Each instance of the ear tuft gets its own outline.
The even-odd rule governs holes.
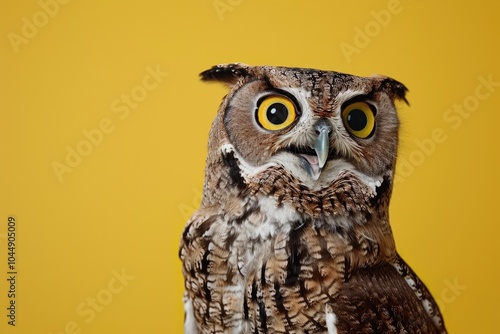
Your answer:
[[[211,68],[200,73],[201,80],[206,81],[216,81],[223,82],[229,85],[232,85],[242,78],[243,78],[249,75],[249,71],[248,70],[249,66],[245,64],[241,63],[231,63],[229,64],[222,64],[214,66]]]
[[[381,82],[381,88],[394,97],[403,101],[408,105],[409,105],[409,103],[406,98],[406,93],[408,92],[408,88],[403,84],[391,78],[385,77]]]

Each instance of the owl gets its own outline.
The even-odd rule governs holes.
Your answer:
[[[294,333],[298,334],[329,333],[446,333],[442,316],[434,299],[424,284],[398,254],[389,221],[389,204],[394,181],[399,125],[395,104],[396,100],[405,101],[406,87],[394,79],[382,76],[361,77],[337,72],[302,68],[256,66],[235,63],[215,66],[201,73],[201,80],[225,83],[229,88],[212,125],[209,137],[202,202],[185,226],[179,251],[185,283],[185,334],[218,333]]]

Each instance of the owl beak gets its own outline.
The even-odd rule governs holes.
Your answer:
[[[325,127],[324,127],[319,130],[319,134],[316,140],[315,144],[313,148],[315,150],[318,160],[319,168],[322,169],[326,163],[329,153],[329,137],[330,129]]]
[[[308,162],[305,166],[308,171],[314,180],[318,179],[321,173],[322,169],[325,165],[329,155],[329,138],[330,128],[323,127],[325,128],[319,128],[317,132],[318,136],[315,141],[314,145],[311,145],[311,149],[315,151],[315,155],[305,154],[299,154]]]

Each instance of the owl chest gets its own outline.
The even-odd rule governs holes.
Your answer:
[[[304,222],[296,213],[286,209],[273,207],[271,212],[264,201],[257,209],[243,215],[244,219],[240,220],[221,222],[207,247],[210,253],[208,257],[209,269],[205,291],[210,300],[208,308],[213,311],[204,321],[218,321],[227,328],[233,328],[239,333],[249,333],[286,332],[294,329],[293,333],[302,333],[296,328],[302,328],[307,332],[317,332],[325,329],[324,306],[328,300],[334,296],[343,278],[345,257],[338,243],[335,247],[331,244],[335,240],[325,240],[319,231],[314,229],[312,222]]]
[[[300,227],[302,223],[294,212],[283,208],[280,209],[273,207],[274,211],[270,211],[261,201],[261,205],[241,215],[245,219],[231,221],[224,223],[224,227],[219,229],[217,239],[225,234],[225,243],[222,247],[228,250],[226,262],[223,264],[233,280],[227,283],[237,284],[246,283],[253,280],[263,282],[277,279],[276,275],[282,278],[290,260],[290,236],[294,228]],[[218,243],[214,238],[213,242]],[[225,231],[221,235],[220,231]]]

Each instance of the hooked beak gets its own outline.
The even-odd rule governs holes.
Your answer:
[[[325,127],[323,127],[320,131],[313,148],[315,151],[318,159],[318,163],[321,170],[323,168],[327,160],[329,153],[329,129]]]
[[[317,130],[318,135],[313,145],[311,145],[311,152],[303,152],[299,154],[305,159],[305,167],[308,172],[314,180],[318,179],[321,173],[322,169],[325,165],[327,161],[329,154],[330,149],[329,144],[331,128],[327,126],[318,126]]]

